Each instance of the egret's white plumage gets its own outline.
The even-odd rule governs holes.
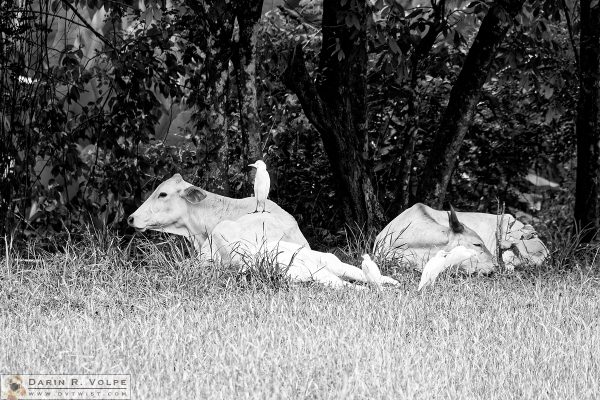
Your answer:
[[[450,250],[446,258],[447,267],[458,265],[472,257],[477,257],[477,252],[473,249],[469,249],[464,246],[460,245]]]
[[[261,160],[257,160],[254,164],[249,164],[249,166],[256,168],[256,173],[254,183],[254,193],[257,202],[257,206],[255,212],[259,212],[258,211],[259,206],[262,206],[262,212],[265,212],[266,200],[267,200],[270,188],[270,179],[269,174],[266,168],[266,164]]]
[[[371,260],[370,256],[367,253],[362,255],[363,260],[361,266],[367,282],[371,284],[378,286],[376,287],[381,287],[382,276],[378,266],[375,262]]]
[[[441,250],[432,258],[428,261],[423,270],[418,289],[420,291],[425,286],[434,284],[439,274],[449,267],[460,264],[464,261],[476,255],[476,251],[472,249],[468,249],[460,244],[449,251]]]
[[[433,285],[437,277],[446,267],[445,263],[448,252],[441,250],[427,262],[423,269],[421,279],[418,288],[419,292],[425,285]]]

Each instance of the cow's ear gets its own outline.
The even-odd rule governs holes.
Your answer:
[[[182,181],[183,180],[182,176],[178,173],[177,173],[173,175],[171,179],[175,180],[178,183]]]
[[[206,199],[206,195],[200,188],[193,186],[191,186],[187,188],[181,193],[181,197],[185,199],[187,201],[192,204],[197,204],[203,200],[205,197]]]
[[[458,233],[463,233],[465,229],[464,225],[461,223],[459,221],[455,211],[453,207],[450,204],[449,221],[449,225],[453,232]]]

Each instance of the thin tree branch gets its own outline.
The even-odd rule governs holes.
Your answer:
[[[77,10],[75,7],[66,0],[63,0],[62,3],[74,13],[81,21],[85,26],[88,29],[104,43],[114,50],[118,52],[118,50],[110,41],[94,28],[91,25]]]
[[[320,28],[309,23],[296,11],[288,8],[281,5],[280,5],[276,7],[285,15],[297,21],[299,24],[308,29],[312,29],[320,32]]]
[[[61,15],[59,15],[55,13],[44,11],[40,11],[31,9],[26,11],[31,14],[38,14],[46,17],[50,16],[57,19],[67,21],[73,24],[74,25],[85,28],[88,28],[88,26],[76,21],[71,18],[68,18]],[[82,18],[82,16],[79,17]]]
[[[562,3],[563,11],[564,12],[568,30],[570,41],[573,49],[576,67],[576,68],[581,79],[581,74],[580,59],[574,37],[573,29],[570,15],[568,6],[567,5],[566,0],[562,0],[561,3]]]
[[[325,109],[326,107],[323,103],[309,74],[306,68],[304,57],[301,44],[297,44],[292,52],[288,61],[288,65],[282,76],[282,80],[288,89],[290,89],[298,98],[303,107],[306,116],[320,132],[328,130],[328,125],[324,117],[328,115]]]

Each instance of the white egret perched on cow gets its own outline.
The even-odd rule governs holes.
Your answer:
[[[270,179],[269,174],[266,168],[266,164],[261,160],[257,160],[254,164],[249,164],[250,167],[254,167],[256,169],[256,173],[254,183],[254,194],[256,198],[257,203],[255,213],[258,212],[259,205],[262,205],[262,212],[265,212],[266,200],[267,200],[270,188]]]
[[[460,244],[449,251],[442,250],[438,251],[434,257],[430,259],[424,267],[418,289],[419,291],[428,285],[433,285],[439,274],[451,266],[459,265],[472,257],[477,255],[476,251],[472,249],[468,249]]]
[[[363,260],[361,266],[367,283],[371,284],[379,288],[381,287],[382,276],[378,266],[375,262],[371,260],[370,256],[367,253],[362,255]]]

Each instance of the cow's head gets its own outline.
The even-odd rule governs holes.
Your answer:
[[[188,219],[189,205],[198,204],[207,196],[202,190],[183,180],[181,174],[175,174],[174,176],[160,184],[156,189],[148,198],[134,213],[130,215],[127,221],[129,225],[139,231],[152,230],[157,230],[180,235],[189,235]]]
[[[476,252],[476,257],[465,261],[459,266],[468,273],[473,273],[477,272],[484,273],[491,273],[495,269],[493,256],[487,248],[479,235],[475,231],[464,225],[460,222],[452,206],[451,210],[448,214],[449,219],[448,244],[445,250],[450,250],[456,246],[461,245]]]

